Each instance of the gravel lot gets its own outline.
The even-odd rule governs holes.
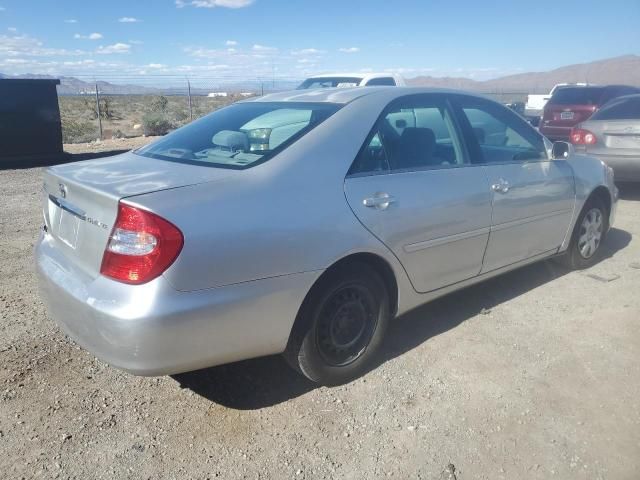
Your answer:
[[[254,360],[173,377],[139,378],[117,371],[71,343],[49,319],[38,297],[31,253],[41,221],[40,204],[41,169],[0,170],[0,190],[3,200],[0,225],[0,478],[238,478],[261,479],[369,478],[432,479],[639,479],[640,470],[640,188],[624,188],[616,225],[605,245],[607,258],[588,271],[567,273],[551,262],[540,263],[446,297],[403,317],[392,325],[381,364],[360,380],[339,388],[316,388],[291,371],[278,356]],[[96,146],[93,151],[120,148],[114,142]]]

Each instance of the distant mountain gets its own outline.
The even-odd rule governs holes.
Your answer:
[[[603,84],[623,84],[640,86],[640,56],[634,55],[627,55],[581,64],[569,65],[545,72],[533,72],[517,74],[484,81],[477,81],[466,78],[442,78],[423,76],[406,80],[409,85],[422,86],[444,87],[489,92],[511,91],[524,92],[548,92],[556,83],[572,83],[583,82]]]
[[[465,90],[476,90],[483,83],[472,79],[461,77],[444,77],[422,76],[404,79],[408,86],[424,86],[440,88],[449,88]]]
[[[172,86],[167,87],[153,86],[147,86],[136,84],[116,84],[101,80],[97,81],[98,88],[101,93],[113,95],[125,95],[129,94],[146,95],[185,95],[187,91],[187,78],[183,79],[172,80]],[[11,76],[0,73],[0,79],[6,78],[19,79],[49,79],[58,78],[61,82],[57,89],[59,95],[86,95],[95,94],[95,88],[96,82],[83,80],[73,77],[62,76],[58,77],[38,74],[27,74]],[[218,91],[233,92],[261,92],[261,85],[259,81],[249,79],[245,82],[216,81],[215,79],[207,80],[211,85],[207,87],[193,85],[193,83],[204,83],[196,77],[192,80],[191,93],[195,95],[205,95],[209,93]],[[283,90],[293,90],[299,84],[299,80],[281,79],[275,79],[274,84],[270,81],[264,83],[264,91]],[[141,76],[139,80],[143,80],[150,83],[155,82],[153,78]],[[157,81],[161,84],[167,80],[158,77]]]
[[[510,92],[546,93],[557,83],[586,82],[604,84],[624,84],[640,86],[640,55],[627,55],[581,64],[569,65],[545,72],[533,72],[517,74],[484,81],[477,81],[469,78],[420,76],[406,80],[408,85],[442,87],[485,92]],[[185,94],[186,86],[177,88],[165,88],[128,84],[116,84],[104,81],[97,81],[100,92],[107,94],[162,94],[166,95]],[[11,76],[0,74],[0,78],[60,78],[61,83],[58,87],[59,95],[95,94],[95,82],[81,80],[74,77],[57,77],[34,74]],[[220,90],[229,92],[259,90],[260,83],[250,81],[237,84],[228,84],[210,88],[192,87],[192,95],[205,95],[212,91]],[[296,87],[297,82],[276,79],[280,90]],[[264,88],[269,89],[269,81]],[[255,83],[252,87],[248,86]]]
[[[0,73],[0,79],[4,78],[19,79],[49,79],[58,78],[61,82],[57,89],[60,95],[95,94],[95,88],[96,82],[90,81],[84,81],[74,77],[56,76],[33,74],[27,74],[11,76]],[[101,93],[110,94],[156,94],[160,92],[160,89],[138,85],[122,84],[115,84],[104,81],[97,81],[98,88]]]

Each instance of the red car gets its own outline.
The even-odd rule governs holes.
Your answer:
[[[569,86],[557,89],[547,103],[539,126],[539,132],[553,141],[569,141],[572,128],[579,123],[586,120],[603,105],[612,99],[620,96],[640,93],[640,88],[623,85],[609,85],[605,86],[587,85],[585,86]]]

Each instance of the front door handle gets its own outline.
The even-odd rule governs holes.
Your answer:
[[[508,192],[510,188],[510,183],[505,180],[501,178],[498,182],[491,185],[491,189],[495,192],[499,193],[503,193],[503,194]]]
[[[363,205],[370,208],[375,208],[379,210],[383,210],[388,208],[390,204],[395,202],[395,198],[387,193],[379,192],[370,197],[363,199]]]

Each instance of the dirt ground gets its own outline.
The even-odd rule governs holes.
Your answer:
[[[93,157],[105,156],[105,154],[113,154],[130,150],[143,146],[160,137],[145,137],[142,136],[138,137],[108,139],[101,141],[95,141],[84,143],[64,144],[64,151],[73,155],[73,160],[89,159]]]
[[[134,377],[110,367],[70,342],[47,316],[37,294],[32,252],[41,222],[40,204],[41,168],[0,171],[0,338],[0,478],[92,478],[363,479],[390,477],[401,479],[640,479],[640,188],[624,188],[616,224],[604,246],[607,257],[589,271],[567,273],[551,262],[539,263],[444,298],[404,316],[392,325],[379,365],[362,378],[338,388],[317,388],[292,372],[279,357],[258,359],[178,376],[155,378]],[[108,141],[98,149],[119,150]]]

